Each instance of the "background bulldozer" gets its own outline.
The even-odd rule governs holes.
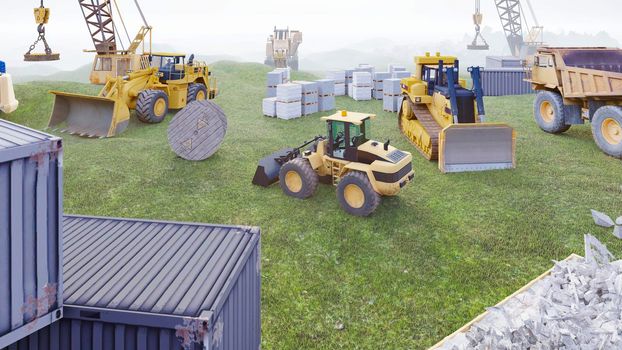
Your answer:
[[[473,89],[467,89],[465,80],[459,78],[459,62],[456,57],[425,54],[426,56],[416,57],[416,74],[401,81],[403,97],[399,112],[399,125],[402,132],[427,160],[438,160],[440,169],[443,173],[452,172],[478,171],[515,168],[515,131],[505,124],[484,123],[485,113],[479,67],[469,67],[473,84]]]
[[[371,121],[376,115],[342,111],[334,115],[321,118],[327,122],[328,137],[319,136],[299,147],[284,149],[264,158],[260,161],[253,180],[253,184],[266,187],[279,181],[284,194],[301,199],[307,199],[315,193],[319,182],[335,185],[340,206],[348,213],[357,216],[367,216],[373,213],[381,202],[381,196],[396,196],[414,177],[411,154],[397,149],[387,142],[383,143],[369,139]],[[305,151],[300,151],[310,144],[311,148]]]
[[[266,55],[265,64],[277,68],[285,68],[290,67],[294,70],[298,70],[299,66],[298,49],[302,41],[302,31],[283,29],[277,29],[275,26],[274,30],[274,34],[269,36],[266,45]]]
[[[16,110],[19,104],[15,97],[12,79],[10,75],[6,73],[6,67],[4,62],[0,60],[0,111],[7,114],[12,112]]]
[[[197,100],[213,99],[217,93],[216,83],[211,78],[208,66],[202,62],[196,62],[192,55],[186,65],[184,54],[152,54],[150,58],[150,68],[140,70],[115,78],[109,78],[98,96],[91,96],[53,91],[56,96],[54,107],[49,123],[49,127],[75,134],[92,137],[112,137],[124,131],[129,122],[130,110],[134,109],[139,120],[146,123],[161,123],[170,109],[181,109],[191,102]]]

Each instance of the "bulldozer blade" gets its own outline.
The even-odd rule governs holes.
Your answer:
[[[267,187],[279,181],[279,173],[282,166],[277,160],[286,157],[294,152],[294,148],[287,148],[274,153],[260,160],[253,179],[252,184],[260,186]]]
[[[85,137],[97,137],[102,138],[115,136],[123,132],[129,123],[130,112],[128,106],[122,101],[101,97],[67,93],[51,91],[56,96],[53,110],[48,127],[57,130]]]
[[[439,168],[443,173],[466,172],[508,169],[512,169],[516,167],[515,152],[516,133],[510,126],[503,124],[481,123],[479,124],[455,124],[447,127],[440,133],[439,148]]]
[[[14,92],[12,80],[10,74],[4,74],[0,76],[0,111],[7,114],[14,112],[18,108],[19,102],[16,100]]]

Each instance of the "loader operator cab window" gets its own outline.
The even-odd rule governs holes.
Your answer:
[[[165,82],[169,80],[179,80],[185,77],[183,66],[185,63],[185,56],[181,55],[174,56],[170,55],[153,55],[151,58],[151,66],[159,69],[159,71],[162,75],[161,81]]]
[[[349,147],[358,147],[365,143],[369,140],[369,130],[371,123],[368,118],[362,125],[349,124]]]
[[[344,157],[346,145],[346,128],[344,122],[333,121],[328,124],[330,139],[330,144],[333,157],[343,159]]]

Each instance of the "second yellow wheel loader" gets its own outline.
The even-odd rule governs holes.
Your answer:
[[[284,193],[295,198],[306,199],[314,195],[319,182],[336,186],[338,199],[342,208],[351,215],[360,216],[367,216],[372,214],[380,204],[381,196],[396,196],[414,177],[411,154],[397,149],[388,142],[382,143],[370,139],[371,121],[376,115],[370,114],[341,111],[337,114],[321,118],[327,122],[328,137],[319,136],[297,148],[284,149],[264,158],[260,161],[253,179],[253,184],[266,187],[278,181]],[[310,144],[310,149],[301,151]]]
[[[184,54],[152,54],[150,58],[151,68],[134,71],[123,77],[110,78],[97,97],[56,91],[51,92],[56,95],[53,111],[49,123],[49,127],[82,136],[95,137],[113,137],[123,132],[128,125],[130,116],[130,110],[134,109],[139,120],[146,123],[161,123],[170,109],[181,109],[191,101],[213,99],[217,93],[217,89],[206,64],[194,61],[193,55],[186,65]]]
[[[515,168],[515,132],[509,125],[495,123],[485,123],[485,114],[479,66],[469,68],[473,82],[473,89],[467,89],[465,80],[459,78],[459,60],[455,57],[441,55],[437,53],[435,57],[428,54],[415,58],[416,72],[414,76],[402,80],[401,85],[403,98],[399,111],[399,125],[402,132],[427,160],[439,160],[439,168],[444,173]]]

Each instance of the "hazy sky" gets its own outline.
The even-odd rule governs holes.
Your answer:
[[[245,57],[249,60],[259,60],[264,50],[265,39],[275,25],[303,30],[304,38],[301,54],[336,49],[348,44],[374,38],[389,38],[398,43],[429,43],[432,47],[436,41],[448,39],[460,40],[472,31],[473,0],[410,1],[324,0],[289,1],[277,0],[225,0],[221,1],[205,0],[139,0],[149,22],[154,28],[154,42],[167,44],[179,50],[214,55],[228,54]],[[622,42],[622,27],[619,23],[619,17],[622,12],[622,0],[591,0],[588,7],[582,0],[531,0],[540,20],[548,31],[590,33],[605,32]],[[63,60],[54,64],[60,68],[74,67],[92,59],[81,49],[93,49],[77,0],[46,0],[46,6],[53,8],[48,31],[48,38],[53,49],[60,52]],[[38,0],[0,0],[2,48],[0,58],[12,65],[23,65],[22,56],[37,35],[31,9],[38,4]],[[122,8],[132,37],[138,29],[141,22],[131,0],[117,0]],[[501,30],[493,0],[481,0],[486,25],[495,30]]]

